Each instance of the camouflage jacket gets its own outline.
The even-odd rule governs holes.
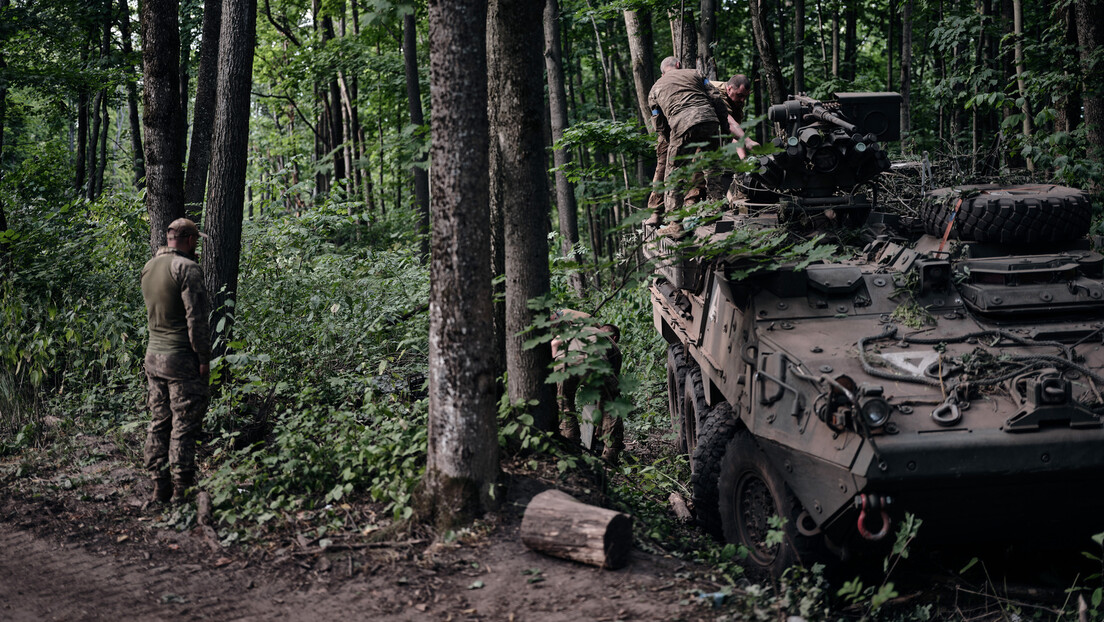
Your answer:
[[[724,82],[720,83],[711,83],[714,88],[721,99],[726,109],[727,115],[733,118],[737,124],[742,124],[745,116],[744,110],[745,102],[738,103],[729,98],[724,88]],[[727,123],[722,123],[722,129],[726,131],[729,129]]]
[[[696,69],[673,69],[664,74],[654,84],[649,94],[649,102],[657,132],[669,139],[685,135],[693,126],[712,122],[727,127],[727,111],[717,91]]]
[[[211,355],[211,340],[208,319],[208,302],[200,266],[194,259],[175,249],[162,246],[142,269],[141,286],[147,309],[149,334],[147,353],[156,354],[197,353],[200,365],[207,363]]]

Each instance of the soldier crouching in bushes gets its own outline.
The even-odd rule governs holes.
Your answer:
[[[571,330],[565,330],[566,326],[558,327],[558,333],[552,342],[553,357],[556,362],[555,372],[563,378],[557,384],[557,395],[561,417],[559,426],[561,435],[570,440],[580,440],[579,417],[576,404],[577,393],[582,389],[585,396],[588,391],[597,391],[597,408],[601,414],[600,437],[605,446],[601,457],[611,463],[617,463],[624,446],[624,424],[622,416],[614,412],[614,403],[620,398],[619,379],[622,363],[622,355],[618,345],[620,330],[613,324],[576,324],[578,320],[592,316],[569,308],[552,313],[552,320],[557,323],[565,322]]]
[[[195,481],[195,446],[209,400],[208,378],[211,344],[208,316],[208,302],[201,271],[195,252],[201,234],[193,221],[181,217],[170,224],[167,233],[167,246],[160,248],[142,269],[141,287],[148,314],[149,341],[144,362],[149,391],[148,401],[152,418],[144,448],[145,467],[152,472],[154,487],[151,503],[181,502]]]

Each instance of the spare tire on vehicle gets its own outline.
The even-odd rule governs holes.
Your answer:
[[[1060,242],[1081,238],[1087,234],[1091,223],[1092,206],[1085,192],[1069,187],[1054,185],[1016,185],[1004,186],[989,184],[936,189],[926,193],[918,215],[927,233],[942,238],[957,202],[962,199],[950,233],[952,239],[1010,244]]]

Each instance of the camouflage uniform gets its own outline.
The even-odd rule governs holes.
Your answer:
[[[677,170],[679,157],[719,148],[722,122],[726,120],[727,111],[718,93],[700,73],[691,69],[673,69],[666,72],[653,86],[649,94],[649,102],[657,133],[657,165],[653,183],[665,182]],[[706,175],[699,171],[693,175],[689,189],[668,189],[661,204],[656,192],[649,199],[648,206],[658,214],[675,210],[703,199],[706,193]],[[694,143],[706,143],[707,147],[689,147]]]
[[[565,359],[556,366],[556,371],[565,371],[568,366],[581,364],[581,360],[573,360],[568,352],[585,350],[588,341],[593,344],[599,339],[604,339],[602,357],[611,371],[595,381],[573,374],[557,384],[557,396],[560,411],[563,415],[559,425],[561,434],[568,439],[577,440],[580,436],[576,395],[581,385],[595,383],[599,392],[597,407],[602,414],[601,427],[595,433],[607,444],[602,455],[613,462],[624,448],[624,423],[622,417],[609,413],[607,405],[620,397],[619,378],[622,366],[622,353],[610,334],[596,327],[583,328],[583,334],[571,340],[563,350],[557,352],[557,359]],[[579,313],[568,310],[560,313]],[[580,313],[584,317],[590,317]]]
[[[152,418],[144,448],[145,465],[157,480],[163,481],[171,474],[173,487],[182,490],[195,482],[195,444],[209,400],[207,381],[200,373],[199,367],[210,360],[211,342],[208,321],[208,304],[200,267],[193,257],[173,248],[162,247],[142,270],[142,290],[148,311],[149,339],[145,361]]]

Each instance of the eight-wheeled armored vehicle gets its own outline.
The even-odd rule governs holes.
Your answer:
[[[758,169],[741,180],[742,194],[718,217],[674,237],[655,235],[645,251],[658,265],[651,291],[655,326],[668,343],[668,401],[681,448],[690,454],[695,511],[704,528],[748,549],[751,569],[777,575],[794,562],[848,555],[892,539],[895,523],[908,512],[922,519],[921,539],[962,542],[1013,535],[1066,540],[1104,530],[1104,260],[1088,236],[1092,208],[1083,192],[1059,186],[967,186],[929,191],[913,215],[891,215],[858,190],[890,167],[880,142],[898,139],[898,95],[853,93],[825,102],[798,97],[770,109],[769,118],[782,128],[775,153],[758,158]],[[839,260],[771,262],[742,252],[702,252],[748,230],[791,228],[808,239],[811,229],[863,224],[865,248]],[[768,532],[780,529],[784,541],[768,545]]]

